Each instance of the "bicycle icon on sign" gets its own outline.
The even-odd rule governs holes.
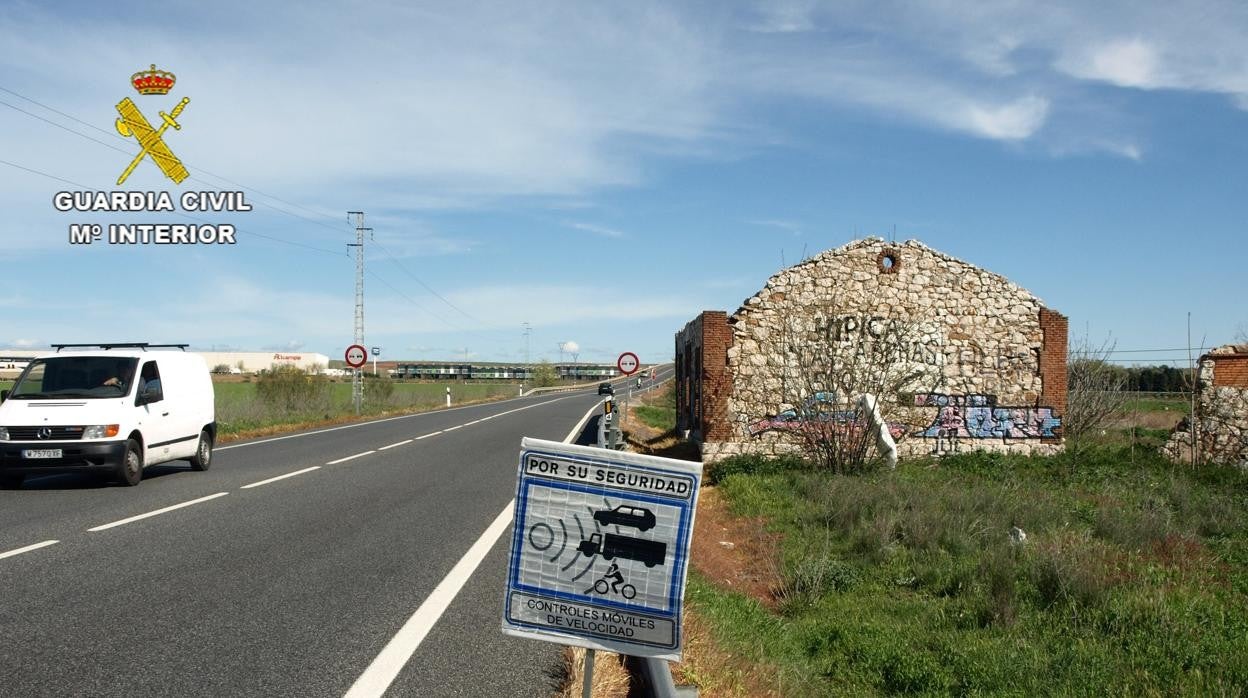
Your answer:
[[[603,595],[613,592],[618,593],[626,599],[632,600],[636,595],[636,589],[634,585],[625,583],[617,565],[612,563],[603,577],[595,581],[593,585],[583,593],[587,594],[592,592]]]

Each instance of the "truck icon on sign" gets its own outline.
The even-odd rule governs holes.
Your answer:
[[[666,543],[635,538],[608,533],[604,534],[593,533],[588,540],[582,540],[576,549],[587,557],[599,554],[606,560],[611,560],[616,557],[641,561],[647,568],[663,564],[666,554]]]
[[[621,505],[611,510],[601,510],[594,512],[593,518],[604,526],[611,525],[634,527],[644,532],[655,526],[656,520],[654,513],[646,509],[627,505]]]

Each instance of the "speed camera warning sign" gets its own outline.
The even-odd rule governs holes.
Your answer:
[[[525,438],[522,443],[510,565],[503,621],[503,633],[632,655],[679,659],[682,647],[681,616],[690,543],[701,470],[698,463]]]

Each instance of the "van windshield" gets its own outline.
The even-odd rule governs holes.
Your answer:
[[[18,378],[11,391],[10,398],[27,399],[84,398],[93,399],[116,398],[128,394],[132,385],[138,360],[134,358],[105,356],[61,356],[49,358],[33,360]]]

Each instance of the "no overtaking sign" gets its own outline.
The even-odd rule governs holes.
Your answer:
[[[512,546],[503,621],[503,633],[631,655],[680,660],[682,644],[681,615],[696,501],[701,477],[700,463],[524,438],[520,459]]]

